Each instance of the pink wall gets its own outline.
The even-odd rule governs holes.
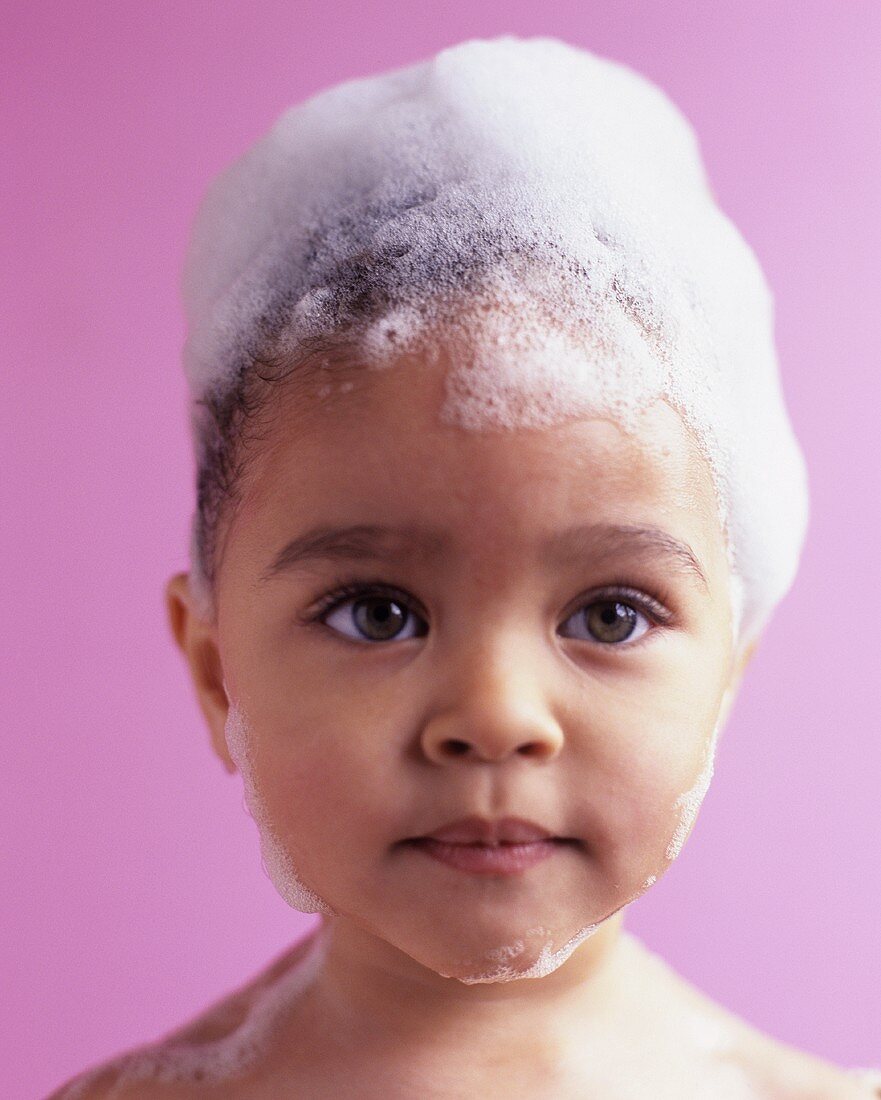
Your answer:
[[[251,974],[312,924],[286,907],[261,871],[255,829],[243,811],[240,783],[216,763],[164,616],[165,578],[184,566],[192,480],[179,356],[183,335],[177,280],[187,228],[203,186],[292,102],[337,81],[414,61],[465,38],[547,32],[632,65],[665,88],[695,124],[719,200],[756,250],[775,289],[785,391],[812,476],[812,524],[801,572],[752,665],[719,753],[715,781],[683,858],[630,912],[629,926],[709,994],[768,1032],[842,1065],[881,1064],[881,876],[879,672],[881,497],[878,451],[881,216],[881,7],[874,0],[712,3],[577,0],[540,5],[507,0],[349,4],[342,0],[18,2],[4,11],[3,205],[11,214],[2,267],[11,308],[5,324],[2,455],[4,795],[0,804],[5,889],[0,942],[4,1021],[0,1031],[0,1094],[7,1100],[42,1095],[77,1069],[163,1032]]]

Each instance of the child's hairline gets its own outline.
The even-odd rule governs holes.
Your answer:
[[[280,403],[265,400],[273,387],[282,386],[288,401],[290,392],[307,390],[323,373],[338,380],[348,374],[369,371],[372,365],[362,340],[365,324],[349,324],[324,333],[298,348],[283,350],[284,338],[268,341],[261,352],[253,356],[240,375],[240,385],[253,386],[256,380],[260,395],[251,414],[241,420],[262,425]],[[226,544],[244,499],[242,485],[252,465],[246,459],[247,448],[256,438],[253,430],[239,432],[234,447],[238,467],[215,529],[214,559],[212,563],[213,583],[197,568],[201,555],[197,553],[194,534],[191,544],[191,561],[194,565],[192,587],[200,617],[216,625],[216,581],[224,556]],[[753,639],[740,636],[745,590],[744,581],[736,567],[735,552],[718,485],[713,476],[713,490],[728,567],[728,583],[732,616],[732,646],[737,653]],[[656,398],[676,413],[697,453],[711,469],[712,464],[687,418],[665,393]],[[432,340],[439,326],[426,323],[411,351],[432,351]],[[273,377],[259,373],[260,366],[279,372]]]

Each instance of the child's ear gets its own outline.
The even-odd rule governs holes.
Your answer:
[[[188,573],[178,573],[170,578],[165,588],[165,600],[171,630],[178,646],[186,658],[200,707],[208,725],[214,751],[231,775],[237,768],[229,754],[225,736],[225,726],[229,706],[217,642],[212,626],[200,617],[190,590]]]

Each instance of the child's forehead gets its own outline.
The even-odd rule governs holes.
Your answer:
[[[534,404],[519,421],[516,395],[509,395],[505,426],[464,424],[449,412],[456,405],[457,393],[450,394],[450,358],[409,356],[379,371],[344,364],[340,375],[328,370],[325,383],[312,381],[309,394],[302,389],[282,396],[253,487],[254,493],[287,509],[294,502],[357,504],[359,497],[368,505],[437,501],[452,493],[476,508],[535,507],[536,497],[547,503],[547,510],[582,511],[601,498],[605,508],[708,509],[716,498],[710,472],[682,417],[665,401],[654,401],[629,425],[610,415],[558,415],[539,429],[534,426]]]

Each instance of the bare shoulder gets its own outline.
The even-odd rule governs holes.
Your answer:
[[[766,1096],[771,1100],[867,1100],[874,1100],[881,1095],[881,1078],[873,1084],[867,1075],[837,1065],[772,1038],[744,1025],[745,1037],[739,1047],[738,1056],[761,1096]]]
[[[715,1019],[727,1023],[730,1045],[720,1047],[718,1056],[720,1060],[738,1068],[756,1096],[764,1100],[875,1100],[881,1094],[855,1072],[799,1049],[759,1030],[749,1023],[708,1001],[707,1011]]]
[[[135,1100],[139,1098],[146,1100],[171,1100],[175,1097],[184,1095],[178,1087],[177,1091],[166,1083],[148,1079],[137,1081],[127,1080],[126,1069],[128,1061],[135,1052],[130,1052],[116,1059],[85,1070],[59,1087],[45,1100]]]
[[[260,1069],[264,1033],[271,1022],[266,1010],[272,1011],[275,1000],[295,998],[301,984],[298,973],[313,944],[313,937],[308,937],[280,955],[252,979],[159,1040],[138,1046],[84,1071],[60,1086],[45,1100],[186,1100],[193,1097],[194,1085],[205,1100],[217,1096],[231,1099],[237,1095],[253,1095],[253,1082]]]
[[[642,989],[648,992],[642,999],[669,1028],[668,1042],[676,1041],[689,1061],[706,1065],[708,1079],[718,1082],[717,1095],[748,1096],[761,1100],[877,1100],[881,1095],[881,1072],[874,1082],[870,1073],[844,1068],[801,1050],[761,1031],[750,1023],[715,1002],[673,970],[664,960],[636,940],[634,957],[641,962]]]
[[[857,1073],[799,1049],[759,1030],[748,1022],[707,1000],[705,1005],[706,1015],[728,1028],[729,1043],[720,1045],[718,1060],[740,1070],[755,1095],[763,1100],[876,1100],[881,1093]]]
[[[45,1100],[177,1100],[193,1096],[193,1084],[199,1080],[194,1074],[189,1082],[170,1080],[162,1076],[161,1068],[174,1063],[164,1054],[164,1044],[155,1044],[149,1047],[137,1048],[82,1072],[58,1088]],[[206,1098],[222,1094],[219,1090],[215,1093],[210,1086],[200,1091]]]

